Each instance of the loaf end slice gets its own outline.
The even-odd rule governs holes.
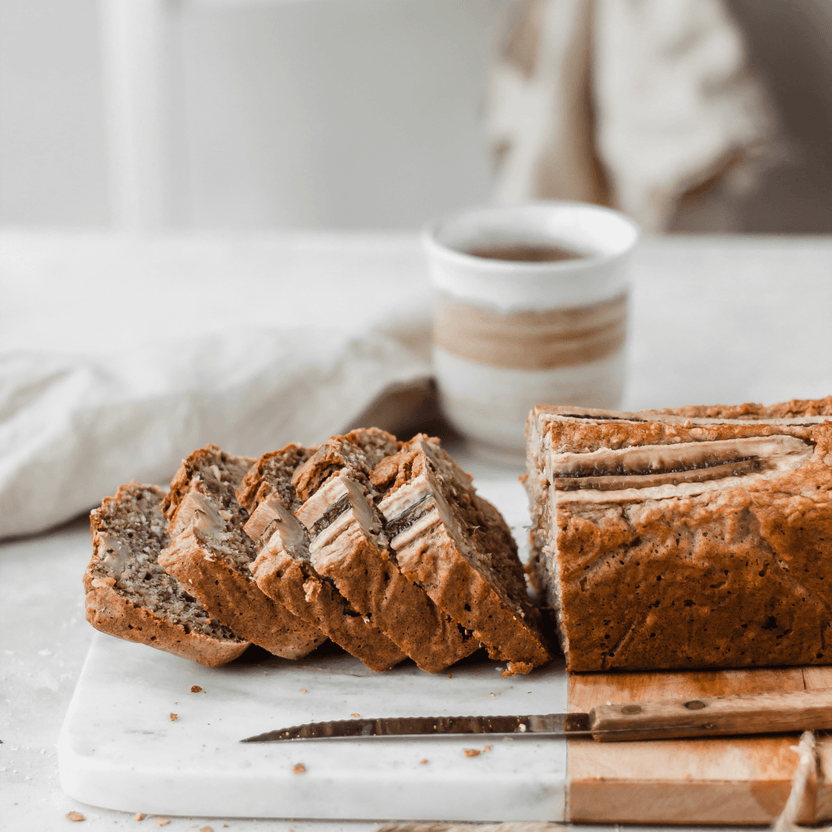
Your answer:
[[[333,641],[374,671],[386,671],[406,658],[405,653],[367,618],[352,608],[330,579],[322,576],[316,571],[311,561],[308,532],[292,512],[301,506],[291,481],[293,473],[318,450],[292,444],[282,450],[263,455],[249,471],[237,490],[239,501],[252,513],[244,529],[255,542],[258,555],[250,567],[256,582],[263,592],[302,619],[316,626]]]
[[[204,607],[158,564],[159,554],[169,542],[166,519],[160,509],[165,494],[160,488],[134,483],[120,486],[115,496],[106,498],[100,507],[91,513],[92,557],[84,575],[87,620],[97,629],[110,635],[151,646],[210,667],[224,665],[242,654],[249,645],[207,612]]]
[[[396,455],[386,458],[375,469],[371,480],[380,493],[379,509],[384,518],[386,532],[403,574],[423,588],[436,605],[469,630],[485,645],[491,658],[507,662],[506,674],[526,673],[551,659],[551,652],[541,624],[540,614],[529,595],[524,571],[513,536],[500,512],[474,490],[469,477],[442,448],[438,440],[421,434],[405,444]]]
[[[306,655],[327,639],[325,635],[264,594],[254,581],[250,568],[257,555],[253,542],[243,530],[249,514],[236,500],[235,491],[254,460],[233,456],[214,446],[208,446],[191,454],[182,464],[173,481],[163,508],[168,519],[172,540],[159,557],[160,564],[186,586],[215,617],[232,627],[238,634],[278,656],[292,660]]]

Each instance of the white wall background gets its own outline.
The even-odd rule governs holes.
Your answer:
[[[97,26],[97,0],[0,0],[0,223],[38,223],[62,225],[103,225],[109,220],[104,161],[105,151],[101,91],[102,85]]]
[[[177,226],[257,228],[279,226],[414,227],[431,215],[487,197],[491,170],[480,125],[490,60],[502,25],[506,0],[256,0],[171,0],[172,18],[165,38],[170,47],[166,146],[174,173],[166,220]],[[0,0],[0,223],[103,226],[111,222],[116,208],[109,194],[106,104],[102,38],[107,35],[99,14],[107,0]]]
[[[165,221],[175,227],[241,228],[296,227],[415,227],[427,216],[487,197],[492,176],[481,129],[489,60],[503,33],[504,13],[519,0],[166,0],[182,17],[168,32],[171,48],[167,147],[171,183]],[[121,216],[113,187],[105,90],[102,9],[113,5],[155,4],[161,0],[0,0],[0,224],[108,228]],[[792,159],[768,177],[762,192],[746,205],[718,205],[720,194],[690,208],[677,225],[688,230],[832,231],[832,2],[825,0],[725,0],[747,35],[754,65],[766,80],[790,133]]]

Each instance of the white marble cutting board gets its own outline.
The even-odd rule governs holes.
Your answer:
[[[327,740],[301,743],[239,744],[244,737],[309,721],[378,716],[541,713],[566,710],[566,678],[562,666],[554,663],[527,676],[501,677],[502,665],[487,660],[467,661],[435,676],[422,672],[409,662],[383,674],[373,673],[352,657],[326,648],[303,661],[289,662],[261,653],[258,662],[244,659],[224,668],[209,669],[148,647],[96,634],[58,741],[62,788],[73,798],[92,805],[127,811],[170,815],[309,819],[398,820],[563,820],[567,749],[564,740],[517,738]],[[525,495],[514,477],[478,483],[480,491],[501,508],[521,542],[525,536]],[[472,748],[481,752],[474,757],[464,753]]]

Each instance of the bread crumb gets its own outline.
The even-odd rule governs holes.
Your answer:
[[[356,719],[361,717],[360,713],[353,713],[349,715],[352,716],[350,717]]]
[[[78,812],[74,811],[69,811],[66,816],[67,819],[73,822],[79,822],[87,820],[84,815]]]
[[[154,822],[157,826],[162,827],[170,824],[170,820],[164,817],[158,817],[154,819]]]
[[[300,692],[302,693],[306,693],[308,692],[306,688],[302,688]]]
[[[426,757],[424,760],[423,758],[420,762],[421,765],[425,765],[429,763],[429,761]]]
[[[206,825],[206,826],[201,827],[199,832],[213,832],[212,827]]]
[[[464,755],[467,757],[475,757],[481,754],[481,751],[478,749],[472,749],[464,749]]]
[[[190,692],[194,693],[198,693],[203,691],[203,689],[198,685],[192,685],[190,689]]]
[[[171,722],[175,722],[178,718],[178,714],[173,712],[169,713],[169,718]]]
[[[298,763],[292,768],[293,773],[298,774],[306,772],[306,766],[302,763]]]
[[[453,678],[452,674],[450,673],[448,673],[447,676],[449,678]]]
[[[488,744],[483,747],[483,752],[487,752],[491,750],[492,750],[492,745]]]
[[[137,821],[141,821],[145,819],[145,814],[140,812],[138,812],[134,814],[134,820]]]

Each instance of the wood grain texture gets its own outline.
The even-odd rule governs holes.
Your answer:
[[[753,735],[779,733],[799,733],[806,730],[832,730],[832,697],[827,690],[749,692],[716,696],[685,697],[635,704],[596,704],[589,713],[589,727],[595,739],[601,741],[620,741]]]
[[[790,791],[798,757],[792,747],[797,744],[798,734],[773,737],[645,741],[622,743],[598,743],[591,740],[570,740],[568,747],[568,788],[566,818],[574,822],[710,823],[761,825],[770,823],[781,811]],[[722,695],[731,693],[793,691],[832,688],[832,668],[801,668],[639,673],[571,674],[569,682],[569,711],[588,711],[597,704]],[[808,823],[832,818],[832,792],[821,775],[820,783],[810,783],[798,821]],[[822,773],[832,773],[832,743],[822,738],[818,744]]]

